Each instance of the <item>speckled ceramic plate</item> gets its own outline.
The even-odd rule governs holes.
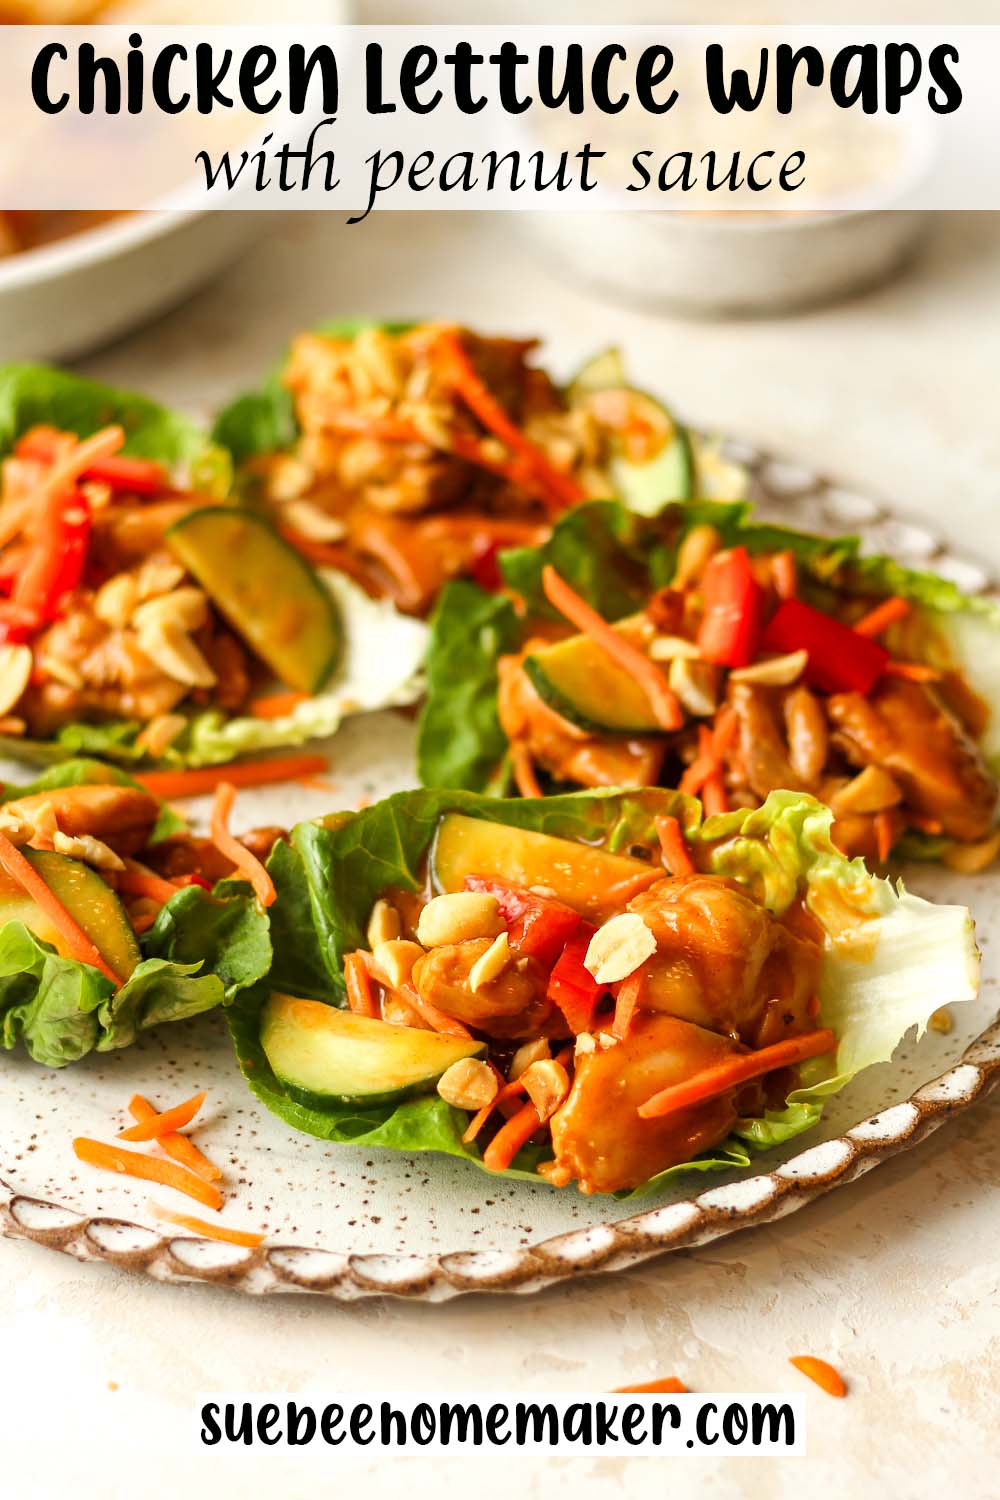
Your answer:
[[[264,1110],[242,1084],[219,1016],[163,1028],[125,1052],[94,1057],[60,1072],[45,1071],[20,1056],[0,1056],[0,1229],[86,1260],[103,1260],[161,1280],[221,1283],[247,1293],[305,1291],[345,1299],[384,1293],[439,1301],[465,1291],[531,1291],[574,1276],[614,1269],[782,1216],[924,1139],[951,1115],[970,1106],[1000,1079],[1000,1027],[990,942],[1000,927],[1000,895],[996,879],[914,867],[907,881],[919,894],[972,905],[986,957],[980,1003],[955,1008],[953,1032],[903,1044],[892,1063],[866,1072],[828,1105],[822,1124],[804,1140],[759,1157],[757,1172],[707,1178],[693,1175],[637,1214],[634,1205],[493,1178],[448,1158],[359,1151],[298,1135]],[[153,1201],[184,1211],[188,1201],[83,1167],[69,1144],[78,1133],[109,1139],[122,1122],[124,1104],[135,1090],[165,1103],[199,1089],[209,1089],[209,1105],[197,1138],[226,1171],[225,1225],[266,1231],[266,1244],[253,1251],[190,1236],[156,1218]],[[839,490],[798,467],[734,447],[733,454],[753,469],[756,499],[767,516],[814,530],[862,532],[867,548],[946,574],[971,593],[988,591],[991,582],[975,564],[952,557],[923,529],[898,520],[866,498]],[[289,787],[243,794],[240,813],[249,823],[285,823],[399,789],[413,782],[413,725],[402,715],[381,714],[351,721],[330,746],[332,793]]]

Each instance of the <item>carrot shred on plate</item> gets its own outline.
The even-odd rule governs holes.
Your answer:
[[[295,691],[289,691],[267,695],[251,700],[249,707],[253,717],[264,720],[274,720],[289,715],[302,703],[308,701],[309,694]]]
[[[689,1388],[677,1377],[671,1376],[648,1382],[614,1388],[613,1393],[688,1393]]]
[[[206,1097],[206,1091],[201,1091],[182,1103],[128,1127],[119,1133],[118,1139],[134,1142],[156,1140],[165,1135],[171,1134],[188,1124],[199,1112]]]
[[[293,780],[327,770],[328,764],[326,757],[314,754],[298,754],[253,761],[235,762],[224,765],[183,771],[168,771],[143,773],[135,778],[150,792],[161,799],[183,798],[213,793],[221,782],[225,781],[236,787],[253,787]]]
[[[501,1127],[483,1153],[483,1165],[493,1171],[506,1170],[521,1149],[535,1132],[540,1129],[541,1121],[535,1104],[528,1102]]]
[[[794,553],[788,549],[775,554],[771,560],[771,572],[776,593],[783,600],[797,597],[797,566]]]
[[[825,1360],[814,1356],[802,1355],[790,1357],[790,1363],[832,1397],[843,1398],[847,1392],[846,1384],[837,1370]]]
[[[124,981],[108,964],[97,948],[26,858],[5,835],[0,834],[0,865],[19,885],[52,922],[59,932],[71,957],[96,968],[118,988]]]
[[[898,596],[893,596],[881,602],[854,624],[853,629],[858,633],[870,638],[876,638],[893,624],[907,617],[911,612],[912,607],[908,601]]]
[[[207,1181],[218,1181],[222,1176],[222,1172],[187,1136],[174,1132],[157,1136],[156,1144],[176,1161]],[[143,1096],[136,1094],[129,1102],[128,1111],[138,1122],[144,1122],[156,1117],[158,1113],[150,1102]]]
[[[568,584],[551,565],[545,565],[542,576],[543,589],[550,604],[596,644],[633,679],[646,695],[659,724],[667,731],[675,731],[683,727],[684,717],[679,701],[659,666],[617,631]]]
[[[638,1113],[641,1119],[655,1119],[697,1104],[726,1092],[778,1068],[789,1066],[832,1051],[838,1046],[835,1034],[831,1029],[820,1029],[744,1054],[734,1056],[718,1064],[700,1071],[682,1082],[666,1087],[639,1106]]]
[[[232,783],[223,781],[217,786],[211,815],[210,832],[212,842],[222,855],[231,861],[237,869],[249,882],[262,906],[269,907],[276,900],[276,890],[269,874],[259,859],[230,833],[228,825],[236,790]]]
[[[364,955],[360,952],[351,952],[344,957],[344,972],[349,1008],[355,1014],[371,1018],[378,1018],[378,1007]]]
[[[176,1162],[84,1137],[78,1137],[73,1140],[73,1150],[79,1160],[101,1169],[143,1180],[153,1181],[174,1189],[217,1211],[222,1207],[222,1195],[216,1187],[197,1174]]]
[[[267,1237],[262,1233],[238,1230],[203,1220],[194,1216],[178,1213],[153,1202],[151,1209],[156,1217],[190,1231],[194,1234],[218,1241],[248,1248],[257,1248]]]
[[[511,766],[518,791],[522,797],[532,799],[542,798],[543,793],[535,771],[533,759],[527,746],[523,743],[513,742],[510,748]]]
[[[692,876],[696,871],[679,822],[675,816],[663,815],[655,818],[655,825],[661,848],[664,863],[669,873],[676,877]]]

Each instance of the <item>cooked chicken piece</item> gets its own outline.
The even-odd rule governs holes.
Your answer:
[[[735,758],[741,776],[761,801],[774,789],[783,789],[802,792],[811,790],[792,769],[786,744],[779,725],[774,690],[743,682],[730,682],[726,699],[736,713],[739,727]]]
[[[158,815],[158,803],[151,794],[138,787],[108,784],[80,784],[38,793],[6,802],[3,810],[33,827],[41,819],[44,823],[53,816],[60,832],[72,837],[90,835],[107,844],[119,854],[132,853],[146,845]]]
[[[492,940],[488,937],[434,948],[417,961],[412,973],[420,998],[450,1015],[499,1039],[513,1039],[537,1034],[547,1019],[551,1006],[546,997],[546,973],[536,960],[525,957],[512,962],[495,978],[472,990],[470,977],[473,966],[491,947]]]
[[[638,1107],[662,1089],[717,1064],[743,1050],[735,1041],[664,1014],[638,1016],[624,1041],[578,1057],[570,1095],[551,1120],[552,1140],[557,1169],[571,1173],[584,1193],[612,1192],[637,1186],[671,1166],[686,1161],[726,1138],[738,1115],[731,1092],[655,1120],[642,1120],[637,1113]]]
[[[793,934],[738,883],[713,876],[698,875],[660,880],[630,901],[629,910],[640,915],[657,940],[657,951],[643,966],[646,982],[642,1004],[645,1010],[668,1014],[760,1047],[810,1029],[809,1009],[818,989],[821,953],[818,945]]]
[[[979,750],[930,687],[898,678],[884,677],[866,698],[857,693],[834,694],[827,702],[829,716],[836,728],[835,745],[855,766],[878,765],[890,771],[903,792],[906,806],[940,823],[945,835],[970,842],[982,838],[991,826],[997,802],[997,788],[984,763]]]
[[[588,787],[657,785],[668,746],[662,737],[594,736],[568,722],[545,705],[522,668],[523,655],[500,658],[499,669],[498,714],[509,741],[525,743],[533,759],[556,778]]]

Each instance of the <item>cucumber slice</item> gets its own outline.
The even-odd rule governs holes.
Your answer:
[[[335,602],[310,566],[260,516],[234,506],[197,508],[175,523],[166,533],[167,544],[231,624],[288,687],[310,694],[317,692],[332,674],[341,653],[342,629]]]
[[[416,1094],[432,1092],[439,1078],[454,1062],[485,1054],[486,1044],[356,1015],[323,1003],[273,993],[264,1006],[260,1041],[271,1068],[289,1096],[309,1106],[322,1109],[350,1103],[373,1105],[395,1102]]]
[[[23,854],[98,950],[115,973],[126,979],[140,960],[141,955],[135,935],[119,899],[97,872],[78,860],[54,852],[23,849]],[[19,921],[39,938],[67,957],[65,940],[49,918],[10,876],[0,872],[0,923]]]
[[[609,392],[617,392],[623,404],[622,410],[615,413],[615,425],[625,425],[625,421],[640,423],[650,431],[661,436],[662,441],[649,458],[639,461],[628,455],[622,440],[614,440],[608,473],[616,494],[629,508],[642,515],[657,515],[667,503],[690,499],[694,491],[695,468],[691,440],[688,432],[656,398],[629,385],[626,381],[620,352],[610,348],[592,359],[575,376],[567,392],[570,405],[592,409],[600,417],[602,402]]]
[[[445,814],[437,830],[430,858],[431,878],[439,892],[462,891],[467,876],[477,875],[524,887],[543,886],[580,913],[599,920],[610,911],[617,909],[664,873],[646,862],[561,838],[456,813]]]
[[[588,636],[578,635],[537,650],[524,660],[524,670],[544,703],[572,724],[589,732],[635,734],[663,733],[647,696],[633,678],[612,660],[604,650]]]

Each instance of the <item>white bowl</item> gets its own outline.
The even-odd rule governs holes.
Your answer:
[[[0,260],[0,360],[78,357],[172,306],[218,272],[266,228],[271,215],[236,211],[199,212],[194,210],[133,214],[52,244]]]
[[[694,316],[752,315],[785,312],[859,292],[891,274],[905,259],[917,241],[927,216],[915,211],[848,210],[797,214],[604,213],[581,216],[570,212],[525,215],[525,221],[550,254],[601,290],[626,301]]]

